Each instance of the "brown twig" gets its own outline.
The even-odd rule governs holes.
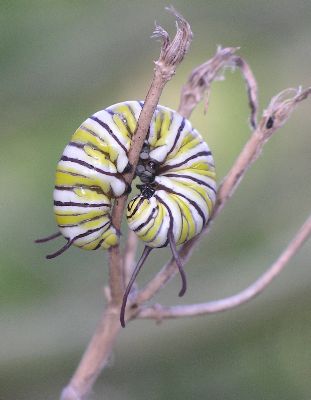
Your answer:
[[[105,366],[110,355],[118,333],[121,327],[119,319],[120,305],[124,290],[124,283],[123,262],[118,245],[109,250],[109,298],[111,299],[91,341],[83,356],[77,369],[69,384],[62,392],[61,400],[82,400],[86,398],[99,374]],[[182,60],[189,47],[192,36],[190,26],[186,20],[171,7],[169,11],[173,13],[177,21],[177,32],[172,42],[165,30],[157,25],[153,36],[160,39],[162,43],[160,57],[155,63],[154,75],[138,121],[136,131],[132,139],[132,145],[128,154],[129,162],[132,166],[132,171],[124,176],[129,185],[134,176],[137,163],[144,140],[147,134],[151,119],[165,84],[172,78],[178,65]],[[116,200],[112,212],[112,224],[120,231],[122,218],[127,198],[127,194]]]
[[[120,309],[116,306],[109,305],[104,313],[102,318],[84,354],[79,365],[68,386],[62,391],[61,400],[81,400],[85,399],[91,390],[94,383],[102,369],[107,363],[111,354],[111,351],[114,346],[120,328],[119,315]]]
[[[188,305],[168,307],[164,307],[157,304],[151,307],[147,307],[140,310],[138,314],[138,318],[149,318],[159,320],[170,318],[174,318],[204,315],[225,311],[239,306],[249,301],[262,292],[281,272],[291,259],[305,242],[311,235],[311,214],[298,232],[279,257],[264,274],[248,287],[242,291],[232,296],[218,300],[204,303]]]
[[[176,67],[180,64],[189,48],[192,37],[192,33],[189,23],[175,10],[172,7],[167,9],[177,18],[177,31],[173,40],[171,41],[167,32],[157,24],[152,37],[162,41],[161,51],[159,59],[155,63],[154,76],[145,100],[144,105],[137,123],[136,131],[132,139],[132,144],[128,156],[129,162],[133,169],[123,177],[130,186],[133,179],[141,150],[149,128],[151,120],[163,89],[165,85],[172,77],[175,73]],[[115,246],[109,250],[110,255],[109,264],[110,286],[112,300],[118,305],[123,297],[124,289],[123,269],[119,246]],[[112,212],[112,223],[119,232],[121,227],[122,218],[128,195],[126,194],[116,200]]]
[[[236,67],[240,68],[246,82],[251,112],[251,125],[254,130],[253,134],[247,143],[219,189],[218,198],[211,221],[217,216],[237,187],[249,167],[258,158],[264,144],[271,136],[286,120],[296,105],[311,93],[311,89],[286,91],[272,99],[258,126],[256,124],[257,100],[257,87],[253,74],[245,61],[234,54],[235,48],[219,49],[213,59],[194,70],[183,90],[179,111],[184,117],[189,117],[193,109],[205,94],[209,94],[211,83],[220,76],[220,72],[227,67]],[[82,400],[86,398],[99,374],[109,358],[120,328],[119,315],[121,301],[124,289],[124,263],[118,245],[109,251],[109,302],[95,333],[76,371],[69,384],[62,392],[61,400]],[[184,307],[160,308],[156,306],[143,309],[139,307],[152,297],[174,275],[177,269],[175,264],[172,260],[149,282],[145,288],[136,294],[129,303],[127,318],[132,318],[137,315],[142,318],[167,318],[213,312],[218,312],[235,306],[248,300],[265,288],[282,269],[310,234],[310,219],[272,267],[258,280],[246,290],[235,296],[218,301]],[[139,154],[148,130],[153,113],[165,84],[174,75],[176,67],[182,60],[189,46],[192,35],[189,24],[175,10],[171,9],[178,22],[176,37],[171,41],[166,31],[157,25],[153,36],[161,39],[162,43],[160,58],[155,63],[154,76],[142,110],[129,154],[129,160],[133,167],[132,171],[124,177],[128,183],[132,181]],[[119,231],[127,196],[123,196],[116,200],[112,214],[112,222]],[[202,236],[208,232],[211,225],[209,224],[200,235],[183,245],[179,253],[183,263],[190,257],[194,247]],[[126,264],[128,269],[134,258],[134,252],[127,254]],[[139,306],[135,309],[129,307]]]
[[[271,101],[268,107],[264,112],[261,120],[258,126],[238,157],[233,166],[227,175],[219,189],[218,194],[218,198],[214,213],[213,218],[222,210],[227,201],[232,195],[248,169],[260,155],[264,145],[269,139],[286,121],[290,117],[291,113],[298,104],[300,102],[308,97],[311,93],[311,87],[304,90],[300,88],[296,89],[286,89],[274,97]]]
[[[252,71],[245,60],[235,54],[238,48],[224,48],[218,47],[216,53],[211,59],[195,68],[190,75],[187,82],[182,89],[178,111],[182,115],[187,118],[189,118],[197,104],[205,97],[205,112],[207,111],[208,105],[208,101],[212,83],[216,80],[223,80],[225,70],[229,68],[233,69],[238,68],[240,69],[246,83],[250,110],[251,108],[250,121],[251,126],[254,130],[256,127],[256,118],[258,106],[257,93],[257,84]]]

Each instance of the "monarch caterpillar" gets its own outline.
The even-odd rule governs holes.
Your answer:
[[[151,250],[169,245],[180,272],[183,285],[178,295],[182,296],[186,290],[186,277],[175,246],[186,242],[201,232],[212,212],[216,197],[215,169],[212,155],[207,144],[189,121],[171,109],[158,105],[152,118],[146,139],[135,172],[142,182],[136,186],[140,192],[127,206],[127,220],[129,226],[145,244],[145,249],[135,268],[124,295],[120,319],[123,327],[126,302],[132,286],[140,270]],[[128,159],[128,152],[144,102],[126,101],[111,106],[94,114],[81,124],[66,147],[57,166],[54,196],[54,210],[59,232],[49,237],[36,240],[41,243],[63,235],[68,242],[60,249],[46,257],[50,259],[60,255],[72,245],[89,250],[95,250],[101,247],[106,249],[117,244],[119,235],[111,221],[111,200],[124,194],[129,188],[122,175],[131,168]]]

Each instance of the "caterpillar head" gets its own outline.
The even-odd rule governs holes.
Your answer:
[[[140,184],[135,186],[141,191],[141,196],[147,199],[149,199],[155,194],[156,188],[153,186],[155,185],[147,184]]]
[[[136,168],[136,174],[140,179],[142,183],[150,184],[153,183],[158,171],[159,167],[159,163],[155,160],[150,157],[150,145],[146,142],[145,142],[141,151],[138,164]]]

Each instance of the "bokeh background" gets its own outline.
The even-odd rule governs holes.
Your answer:
[[[159,44],[150,38],[155,20],[174,34],[173,18],[164,11],[167,1],[83,1],[0,0],[1,169],[0,318],[0,400],[55,400],[73,372],[100,317],[104,304],[103,288],[107,281],[107,255],[103,252],[84,252],[74,248],[52,261],[45,260],[44,255],[56,249],[62,241],[34,246],[33,239],[55,232],[51,197],[56,163],[72,133],[88,115],[113,103],[129,99],[143,99],[152,75],[153,63],[159,52]],[[311,349],[310,268],[311,246],[308,242],[282,274],[261,296],[239,309],[213,316],[164,322],[158,326],[150,321],[137,321],[128,325],[120,336],[109,366],[96,384],[92,399],[205,399],[248,400],[311,399]],[[249,284],[273,262],[310,212],[311,187],[310,182],[310,100],[300,106],[289,121],[266,146],[262,157],[249,172],[232,200],[215,223],[211,234],[196,250],[188,266],[189,291],[183,300],[178,298],[179,279],[170,283],[155,300],[167,304],[180,304],[215,299],[235,293]],[[191,49],[175,78],[165,87],[161,104],[177,108],[181,86],[192,69],[212,56],[217,45],[241,47],[240,54],[249,62],[258,80],[261,110],[266,106],[270,98],[284,88],[311,85],[311,4],[309,0],[272,0],[251,2],[247,0],[191,1],[174,0],[173,4],[190,22],[195,36]],[[228,71],[224,82],[216,82],[213,86],[208,113],[204,116],[202,103],[192,116],[193,123],[205,137],[214,153],[220,182],[249,135],[247,98],[241,74]],[[140,285],[152,277],[170,255],[165,249],[152,255],[139,279]]]

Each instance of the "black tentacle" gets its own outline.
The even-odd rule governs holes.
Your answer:
[[[67,239],[67,243],[60,249],[54,253],[52,254],[47,255],[46,257],[47,259],[51,259],[56,257],[60,255],[68,249],[69,249],[69,247],[73,244],[73,240],[71,240]]]
[[[148,256],[153,248],[149,247],[150,246],[145,246],[144,250],[133,272],[131,277],[124,294],[121,308],[120,313],[120,322],[122,327],[124,328],[125,326],[125,312],[128,296],[135,281],[137,276],[141,269]]]
[[[55,233],[49,236],[44,238],[37,239],[33,242],[38,243],[44,243],[48,241],[52,240],[62,235],[61,232],[56,232],[58,233]]]
[[[174,259],[178,267],[182,282],[182,286],[180,291],[178,295],[181,297],[184,295],[187,289],[187,280],[185,272],[183,268],[182,263],[179,257],[176,246],[176,242],[175,242],[172,229],[170,229],[169,232],[168,236],[169,242],[173,256]]]

